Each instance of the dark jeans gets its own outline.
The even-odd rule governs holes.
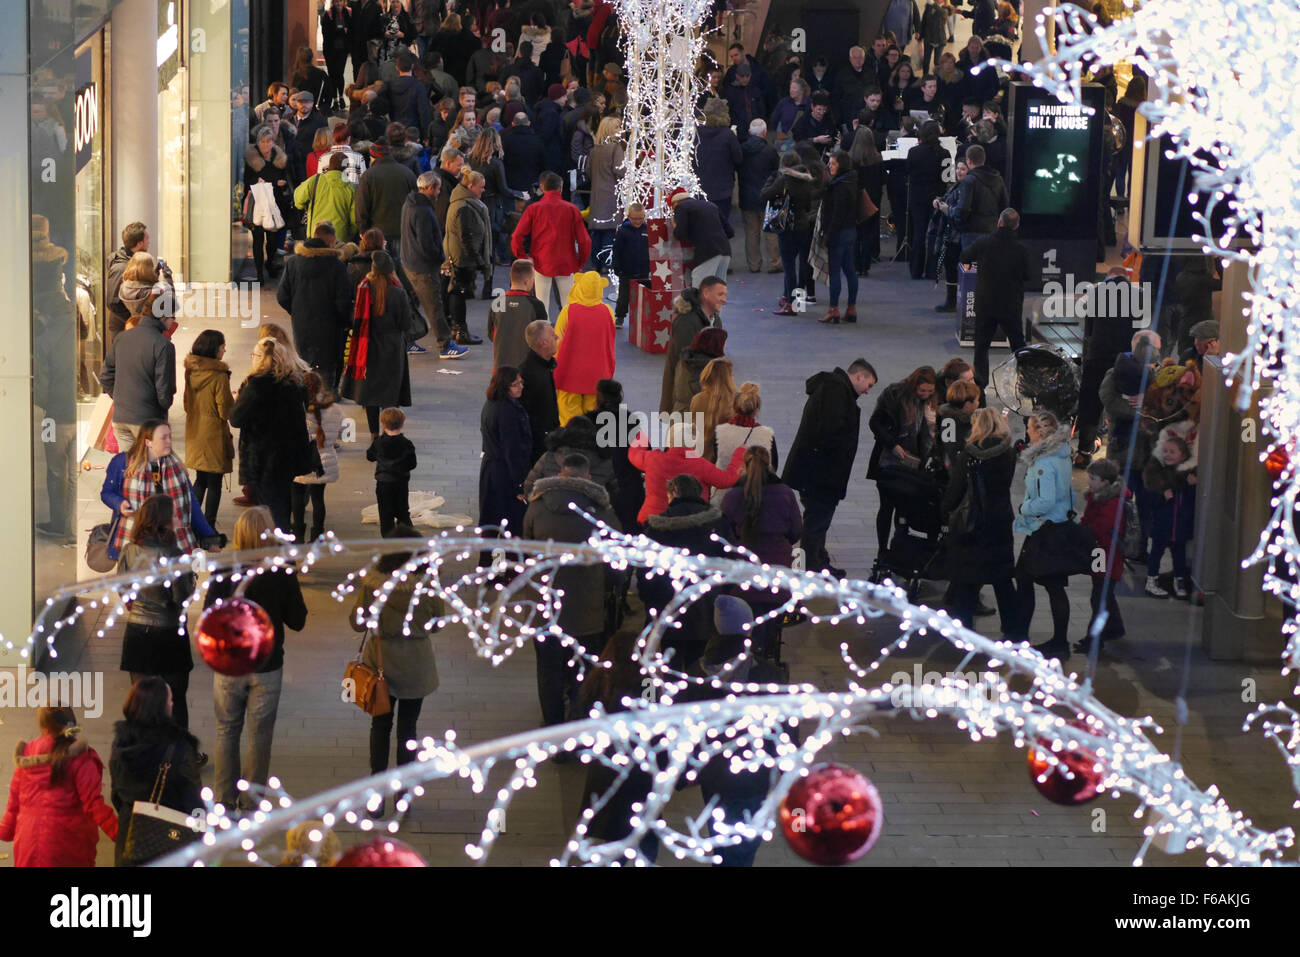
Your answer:
[[[381,410],[379,406],[365,406],[368,428],[371,438],[372,443],[380,431],[379,415]]]
[[[716,201],[712,201],[719,211],[721,215],[723,222],[730,222],[732,209],[732,201],[729,195],[724,199]]]
[[[328,51],[324,54],[328,78],[322,90],[322,107],[327,111],[331,109],[337,104],[343,101],[345,84],[344,80],[346,63],[348,56],[346,51],[338,52]]]
[[[645,286],[649,280],[638,280],[631,277],[620,276],[618,295],[615,310],[616,319],[625,319],[629,312],[631,291],[633,283],[640,282]]]
[[[1001,631],[1002,635],[1016,635],[1019,622],[1019,599],[1013,579],[1008,578],[992,584],[997,601]],[[952,583],[949,592],[949,600],[952,616],[960,620],[967,628],[974,629],[975,612],[979,605],[979,595],[982,585],[975,583]]]
[[[221,499],[223,473],[196,471],[196,476],[192,484],[193,493],[209,524],[215,528],[215,522]]]
[[[787,300],[792,300],[802,271],[800,264],[800,255],[806,251],[809,243],[810,231],[788,231],[778,233],[778,247],[784,271],[783,294]]]
[[[186,698],[190,676],[190,672],[179,672],[159,675],[171,689],[173,699],[172,710],[172,715],[177,724],[184,728],[188,729],[188,707]],[[144,673],[130,672],[132,684],[149,675]],[[158,631],[166,633],[166,637],[175,638],[175,630],[169,626]]]
[[[1187,578],[1189,574],[1186,552],[1186,541],[1173,541],[1169,539],[1153,536],[1152,545],[1148,554],[1147,569],[1149,577],[1155,577],[1159,574],[1160,566],[1166,547],[1170,550],[1173,562],[1173,570],[1176,578]]]
[[[1102,639],[1111,639],[1121,637],[1126,633],[1116,593],[1117,583],[1112,581],[1106,591],[1106,603],[1107,621],[1101,632]],[[1090,599],[1093,616],[1089,626],[1089,634],[1091,634],[1092,628],[1101,607],[1102,593],[1107,581],[1105,577],[1093,575]]]
[[[412,272],[407,273],[418,301],[437,339],[439,351],[443,350],[451,339],[452,335],[443,307],[443,301],[438,277],[432,274]]]
[[[1099,388],[1106,371],[1113,366],[1114,356],[1106,358],[1085,360],[1082,365],[1077,419],[1076,423],[1077,449],[1084,454],[1091,454],[1095,443],[1097,430],[1103,409],[1099,394]]]
[[[294,482],[291,489],[291,517],[296,536],[305,526],[306,506],[309,498],[312,506],[312,530],[315,535],[323,531],[326,515],[325,500],[325,485],[321,483],[306,483]]]
[[[416,760],[418,751],[407,748],[407,742],[418,741],[417,724],[423,702],[422,698],[409,699],[394,699],[392,710],[387,714],[372,717],[370,732],[370,766],[372,774],[388,770],[390,743],[395,715],[398,741],[396,764],[400,766]]]
[[[797,233],[800,239],[798,266],[798,288],[802,288],[808,298],[815,298],[815,286],[814,275],[810,261],[812,241],[812,229],[804,233]]]
[[[851,227],[842,230],[828,242],[829,291],[830,304],[833,308],[838,306],[840,290],[840,278],[843,273],[847,289],[847,305],[855,307],[858,290],[858,277],[854,262],[854,251],[857,235],[856,227]]]
[[[533,639],[536,656],[536,670],[538,694],[544,725],[549,726],[560,724],[580,717],[578,704],[580,689],[576,667],[571,661],[575,649],[562,646],[557,636],[552,635],[543,640]],[[600,634],[584,636],[573,636],[588,650],[598,649],[602,643]]]
[[[1053,621],[1053,642],[1062,642],[1068,640],[1069,615],[1070,611],[1066,588],[1069,576],[1052,576],[1035,579],[1026,572],[1022,564],[1018,564],[1016,570],[1016,588],[1021,606],[1021,627],[1015,637],[1026,638],[1035,610],[1035,585],[1043,587],[1047,593]]]
[[[251,231],[253,236],[253,255],[255,267],[259,282],[265,282],[265,263],[272,260],[282,245],[286,229],[268,231],[258,226],[253,226]]]
[[[989,349],[998,328],[1004,332],[1013,351],[1017,351],[1025,346],[1024,325],[1022,317],[989,316],[977,314],[975,324],[975,330],[973,367],[976,381],[982,388],[986,388],[989,380]]]
[[[386,536],[398,522],[408,525],[412,524],[409,509],[409,482],[376,481],[375,489],[379,512],[380,534]]]
[[[268,507],[278,528],[286,534],[291,532],[291,495],[292,477],[277,478],[259,479],[255,484],[258,502]]]
[[[878,494],[880,502],[876,519],[876,527],[878,546],[878,550],[883,552],[887,548],[892,537],[893,521],[896,509],[895,504],[888,494],[878,485]]]
[[[880,245],[880,219],[878,213],[857,226],[856,233],[855,254],[855,264],[860,275],[865,275],[869,272],[872,262],[879,257]]]
[[[942,52],[945,44],[941,43],[937,44],[932,44],[926,41],[923,45],[922,66],[919,75],[923,76],[930,73],[930,66],[932,62],[937,69]]]
[[[830,560],[825,545],[826,537],[840,499],[832,493],[820,492],[804,492],[799,496],[804,509],[804,524],[802,541],[806,559],[806,570],[811,571],[819,571],[828,568]]]

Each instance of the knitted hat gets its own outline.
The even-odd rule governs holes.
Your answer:
[[[1190,334],[1193,339],[1207,340],[1219,338],[1219,323],[1215,320],[1203,320],[1194,324],[1190,329]]]
[[[369,152],[372,158],[376,158],[388,155],[389,151],[389,145],[386,138],[380,138],[372,143],[370,147]]]
[[[547,100],[554,100],[564,95],[565,93],[565,88],[560,84],[556,83],[549,86],[547,90]]]
[[[670,206],[674,206],[678,201],[689,198],[689,193],[682,187],[675,187],[668,195],[667,199]]]
[[[1177,384],[1179,380],[1187,370],[1185,366],[1171,361],[1157,369],[1154,379],[1157,388],[1168,388]]]
[[[720,595],[715,599],[714,624],[719,636],[747,636],[747,629],[753,626],[754,618],[751,608],[745,601],[730,595]]]
[[[1124,395],[1137,395],[1142,389],[1143,363],[1131,353],[1124,353],[1116,358],[1114,365],[1115,380],[1120,393]]]

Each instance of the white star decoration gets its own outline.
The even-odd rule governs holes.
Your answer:
[[[664,285],[668,285],[671,281],[672,277],[672,267],[667,261],[658,261],[654,268],[655,277]]]
[[[669,327],[662,327],[654,333],[654,340],[656,347],[666,348],[671,336],[671,331]]]

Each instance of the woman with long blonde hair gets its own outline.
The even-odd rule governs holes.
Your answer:
[[[729,419],[717,424],[714,429],[716,452],[715,461],[719,463],[729,461],[736,448],[761,446],[769,451],[770,467],[774,470],[779,469],[779,457],[773,429],[759,423],[757,417],[763,404],[758,383],[746,382],[741,384],[733,402],[733,412]],[[715,505],[721,501],[720,493],[715,495]]]
[[[717,454],[716,429],[719,424],[729,421],[734,413],[734,406],[737,395],[731,358],[720,357],[711,360],[704,368],[700,375],[701,391],[690,400],[690,413],[700,416],[696,421],[697,433],[697,447],[708,461],[716,461]]]
[[[602,253],[613,245],[615,235],[621,219],[617,191],[617,184],[622,171],[625,153],[622,141],[622,123],[618,118],[607,116],[601,120],[597,128],[594,143],[588,154],[587,170],[591,185],[589,221],[592,238],[591,258],[596,268],[605,272]]]
[[[268,507],[278,526],[288,535],[290,529],[290,494],[294,477],[319,467],[319,458],[313,459],[303,425],[306,415],[306,393],[303,382],[288,350],[274,338],[268,336],[257,341],[249,376],[241,386],[230,416],[231,425],[240,429],[241,475],[254,486],[259,503]]]

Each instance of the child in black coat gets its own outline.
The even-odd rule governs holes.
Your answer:
[[[381,534],[386,537],[395,525],[400,523],[408,526],[412,524],[409,512],[409,476],[417,465],[415,447],[402,433],[405,421],[405,414],[399,408],[391,407],[380,412],[381,434],[376,437],[367,451],[367,460],[375,462],[376,496],[378,507]]]
[[[631,204],[627,210],[627,217],[617,230],[613,244],[612,267],[618,279],[618,296],[615,312],[615,326],[621,329],[629,309],[631,286],[634,281],[647,281],[649,277],[649,260],[648,235],[645,223],[646,213],[643,204]]]

